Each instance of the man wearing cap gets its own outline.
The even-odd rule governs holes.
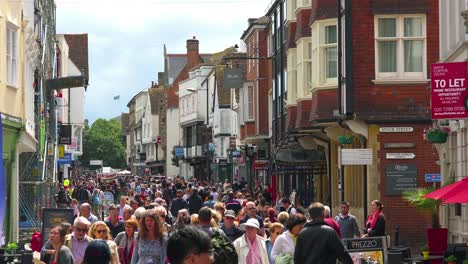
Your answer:
[[[308,210],[310,218],[313,220],[305,224],[303,229],[297,237],[295,250],[294,253],[294,263],[312,263],[335,264],[338,258],[343,264],[352,264],[353,262],[350,256],[342,243],[342,242],[335,230],[329,226],[324,222],[325,214],[325,209],[323,204],[316,202],[311,205]]]
[[[244,235],[235,240],[233,243],[239,258],[238,259],[238,264],[256,263],[269,264],[269,258],[266,246],[265,239],[257,234],[259,232],[260,226],[259,221],[254,218],[249,218],[245,223],[241,224],[241,228],[243,228],[245,232]],[[297,261],[299,262],[294,263],[306,263]]]
[[[224,220],[222,225],[221,228],[229,239],[232,242],[243,235],[244,232],[235,225],[234,220],[236,215],[235,214],[233,210],[226,210],[223,219]]]
[[[262,236],[264,235],[264,226],[263,219],[259,216],[256,213],[256,207],[254,202],[247,202],[244,211],[245,209],[246,214],[245,215],[240,221],[239,223],[241,224],[245,223],[250,219],[257,219],[257,222],[258,220],[260,226],[259,231],[259,235]]]
[[[68,247],[71,250],[75,264],[82,264],[84,255],[89,242],[93,240],[92,238],[87,236],[88,230],[91,224],[85,217],[80,216],[75,219],[73,225],[73,233],[69,234],[65,236],[65,241],[64,245]]]

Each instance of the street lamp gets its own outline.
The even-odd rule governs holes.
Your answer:
[[[249,191],[252,192],[253,188],[252,184],[252,180],[254,175],[253,166],[253,161],[255,157],[256,153],[255,154],[256,147],[254,146],[250,146],[247,144],[243,145],[245,146],[240,146],[241,150],[243,150],[245,154],[246,159],[247,179],[248,177],[247,181],[249,186]]]

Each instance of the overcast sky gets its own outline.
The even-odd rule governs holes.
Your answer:
[[[157,72],[163,70],[163,43],[167,46],[168,53],[186,53],[186,40],[195,36],[200,42],[200,53],[212,53],[221,51],[240,42],[240,36],[247,27],[249,18],[263,16],[272,0],[82,0],[57,0],[57,34],[89,33],[89,54],[90,84],[86,95],[85,118],[93,122],[98,118],[111,118],[128,111],[127,104],[134,94],[150,86],[151,81],[157,81]],[[120,100],[112,100],[116,95],[120,95]]]

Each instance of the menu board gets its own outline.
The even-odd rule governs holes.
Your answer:
[[[51,229],[55,226],[61,223],[68,223],[73,224],[74,216],[74,210],[72,209],[58,208],[43,208],[42,225],[42,232],[41,230],[43,243],[44,243],[48,241],[49,234]]]
[[[375,263],[382,264],[386,263],[386,254],[387,248],[386,241],[386,237],[367,237],[369,238],[348,239],[344,239],[344,243],[352,259],[354,264],[360,264],[369,263],[368,261],[372,261],[370,263]]]
[[[412,189],[417,188],[417,166],[414,164],[391,164],[386,166],[386,195],[400,195],[404,191]]]

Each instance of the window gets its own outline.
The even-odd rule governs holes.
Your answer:
[[[310,91],[310,89],[312,85],[312,43],[308,42],[306,46],[305,44],[306,49],[305,54],[305,59],[304,63],[305,67],[304,79],[305,81],[303,89],[304,89],[303,93],[304,95],[308,95]]]
[[[376,17],[375,21],[376,27],[375,31],[376,51],[376,79],[395,78],[399,79],[418,78],[425,78],[426,68],[425,62],[426,44],[425,16],[421,15],[405,15],[401,16],[382,16]]]
[[[328,81],[328,79],[337,78],[337,25],[331,25],[329,26],[325,26],[324,31],[324,37],[323,48],[325,59],[325,77]]]
[[[337,19],[328,19],[314,22],[311,27],[312,29],[312,34],[310,48],[308,45],[306,52],[308,57],[310,57],[312,62],[320,62],[314,64],[317,66],[307,65],[307,71],[312,71],[312,76],[308,86],[314,89],[331,88],[337,85],[338,60],[337,55]]]
[[[247,108],[246,106],[247,112],[247,119],[249,120],[253,120],[254,118],[254,87],[251,85],[250,84],[247,88]]]
[[[8,84],[15,87],[17,86],[18,72],[18,58],[17,33],[17,29],[12,26],[8,25],[7,28],[7,53],[6,57],[7,61],[7,84]]]

